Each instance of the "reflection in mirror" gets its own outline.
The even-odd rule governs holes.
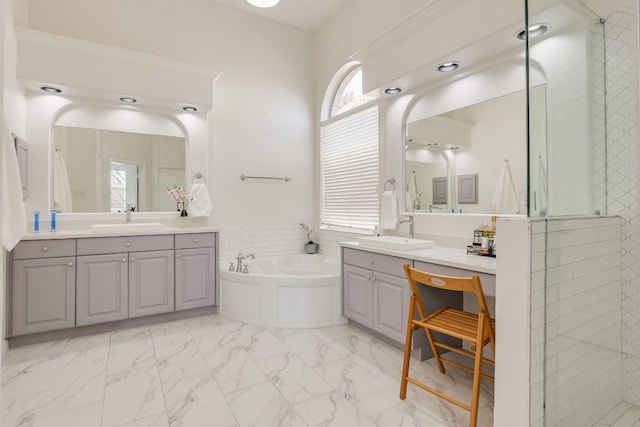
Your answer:
[[[65,212],[122,212],[129,206],[138,211],[176,211],[175,203],[167,196],[166,187],[176,184],[185,187],[185,139],[181,137],[166,136],[62,126],[54,126],[53,130],[55,151],[61,154],[63,161],[55,163],[53,180],[54,208]],[[71,202],[61,203],[57,199],[64,193],[71,195]],[[68,176],[68,185],[64,178]]]
[[[406,127],[406,138],[407,146],[405,158],[406,183],[409,191],[407,198],[407,209],[411,206],[417,210],[437,212],[441,207],[443,211],[461,210],[465,213],[496,213],[496,207],[493,202],[506,159],[509,163],[518,213],[526,213],[527,193],[526,91],[522,90],[432,117],[408,123]],[[415,185],[420,193],[433,188],[433,177],[448,177],[448,195],[446,204],[434,203],[431,192],[424,198],[424,193],[419,199],[419,209],[413,205],[414,197],[410,190]],[[458,192],[456,187],[459,175],[477,175],[478,179],[478,189],[476,202],[458,206]],[[446,171],[441,169],[434,173],[418,172],[420,168],[416,166],[416,149],[432,153],[432,158],[445,160],[436,162],[447,167]],[[414,170],[416,170],[415,183],[412,183]],[[428,97],[424,96],[423,102],[428,102]]]
[[[406,188],[407,211],[446,211],[448,200],[448,174],[447,159],[442,153],[408,141],[406,152],[405,178]]]

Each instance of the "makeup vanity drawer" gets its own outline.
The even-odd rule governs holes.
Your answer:
[[[64,239],[62,240],[44,240],[22,241],[12,250],[13,260],[24,259],[55,258],[59,257],[76,256],[76,239]]]
[[[187,249],[209,247],[216,247],[216,233],[193,233],[189,234],[175,234],[175,249]]]
[[[355,266],[401,277],[405,277],[404,264],[408,264],[412,265],[412,261],[408,259],[370,252],[366,251],[344,248],[343,253],[343,263]]]
[[[150,235],[148,236],[102,237],[94,238],[78,239],[77,246],[77,255],[91,255],[130,252],[153,251],[169,250],[173,249],[173,235]]]

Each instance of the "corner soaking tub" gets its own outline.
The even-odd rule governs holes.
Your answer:
[[[341,314],[341,288],[339,260],[313,254],[315,255],[294,255],[259,259],[247,262],[249,273],[245,274],[220,269],[220,280],[221,292],[220,311],[226,315],[246,322],[276,327],[314,327],[331,326],[346,323],[346,319]]]

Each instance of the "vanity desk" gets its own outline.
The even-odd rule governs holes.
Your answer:
[[[173,227],[159,227],[152,230],[131,230],[117,234],[95,230],[71,230],[48,232],[25,236],[8,255],[7,324],[6,335],[11,346],[102,331],[124,326],[151,323],[216,312],[219,301],[218,266],[218,230],[210,227],[177,228]]]
[[[405,251],[365,246],[357,242],[341,242],[341,249],[343,292],[343,314],[354,325],[398,348],[403,348],[406,337],[407,318],[411,292],[403,268],[404,264],[409,264],[415,268],[437,274],[456,276],[467,276],[478,274],[491,307],[496,294],[495,282],[496,260],[492,258],[466,254],[466,250],[441,247]],[[432,288],[422,287],[425,309],[429,312],[443,305],[472,310],[478,305],[475,301],[464,301],[461,294]],[[425,334],[418,334],[414,339],[413,355],[420,360],[425,360],[433,356]],[[459,341],[453,340],[450,345],[459,345]]]

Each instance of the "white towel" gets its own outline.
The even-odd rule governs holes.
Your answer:
[[[195,217],[209,217],[212,211],[212,206],[206,184],[202,183],[196,183],[191,186],[190,196],[192,199],[187,208],[189,215]]]
[[[516,191],[514,185],[509,166],[508,161],[505,161],[501,175],[498,181],[492,201],[492,203],[495,207],[495,213],[512,214],[516,214],[519,212],[520,208]]]
[[[547,185],[547,177],[544,165],[541,156],[538,156],[538,183],[539,187],[538,191],[539,199],[539,211],[547,211],[547,193],[548,189]]]
[[[73,212],[72,203],[72,196],[70,183],[67,169],[62,154],[59,150],[56,149],[54,159],[54,172],[53,195],[53,207],[57,210],[68,213]]]
[[[398,212],[395,193],[393,190],[387,190],[383,192],[381,201],[380,218],[380,228],[384,230],[396,230],[398,219]]]
[[[9,131],[3,127],[2,132],[2,169],[2,240],[4,248],[8,251],[12,250],[19,241],[26,235],[27,223],[17,156],[13,139]]]

